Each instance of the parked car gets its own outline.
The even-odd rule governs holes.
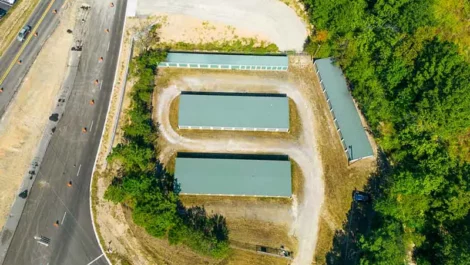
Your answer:
[[[31,31],[31,26],[27,25],[23,27],[18,34],[17,40],[21,42],[23,42]]]
[[[353,200],[356,202],[369,202],[371,200],[371,196],[368,194],[367,193],[355,190],[353,194]]]
[[[7,11],[1,8],[0,9],[0,19],[4,17],[6,15]]]

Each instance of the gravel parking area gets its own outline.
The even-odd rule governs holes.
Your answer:
[[[269,41],[277,45],[281,51],[292,50],[300,51],[303,50],[303,44],[307,37],[307,30],[305,25],[292,9],[280,1],[276,0],[240,0],[236,1],[228,0],[139,0],[137,6],[137,16],[147,16],[165,13],[173,15],[184,15],[212,22],[222,23],[237,28],[238,30],[249,31],[264,37],[265,35]]]
[[[316,244],[320,211],[323,201],[323,171],[318,155],[315,134],[314,112],[310,103],[310,87],[301,82],[296,75],[274,76],[268,73],[258,73],[263,76],[255,76],[250,74],[221,72],[217,73],[199,73],[195,71],[177,78],[173,79],[166,88],[157,89],[155,118],[160,124],[160,136],[167,144],[159,144],[161,149],[159,158],[164,161],[179,151],[207,152],[212,153],[220,152],[227,153],[263,153],[286,154],[298,164],[304,177],[303,195],[297,198],[294,194],[291,212],[293,221],[290,226],[290,234],[296,237],[298,241],[297,252],[293,264],[311,264]],[[169,119],[169,111],[171,102],[183,91],[207,91],[246,92],[248,88],[250,92],[269,93],[284,93],[295,102],[299,110],[299,115],[302,128],[298,139],[282,141],[275,137],[269,138],[259,138],[255,136],[243,136],[239,134],[234,134],[228,139],[224,137],[192,138],[182,136],[171,127]],[[289,83],[288,79],[294,81]]]

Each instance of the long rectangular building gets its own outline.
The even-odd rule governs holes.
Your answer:
[[[289,132],[289,104],[287,96],[282,94],[262,94],[240,93],[201,93],[183,92],[180,97],[179,105],[178,124],[180,129],[226,130],[251,131]]]
[[[292,193],[291,172],[291,163],[286,155],[282,158],[266,156],[238,155],[197,154],[182,155],[178,154],[175,167],[175,177],[182,194],[215,195],[244,196],[291,197]]]
[[[340,67],[336,66],[331,58],[317,59],[314,63],[319,77],[323,92],[328,103],[331,112],[345,152],[349,161],[353,161],[364,158],[373,156],[373,151],[361,121],[358,110],[355,105],[352,97],[348,89],[346,80]]]
[[[214,69],[250,70],[279,71],[288,71],[288,58],[286,54],[272,55],[258,55],[236,54],[208,53],[173,52],[169,52],[165,61],[158,64],[159,67],[195,68]]]

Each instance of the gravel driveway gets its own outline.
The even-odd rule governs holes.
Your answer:
[[[280,1],[276,0],[139,0],[137,4],[137,16],[145,16],[164,13],[171,14],[179,14],[196,17],[203,20],[220,22],[237,28],[253,32],[265,37],[269,40],[277,45],[281,51],[291,50],[302,51],[304,43],[307,37],[307,32],[306,27],[300,18],[296,15],[295,11]]]
[[[286,154],[300,165],[304,178],[303,198],[293,198],[293,217],[294,221],[291,228],[291,232],[298,240],[298,251],[294,260],[294,264],[311,264],[316,244],[320,212],[324,194],[324,186],[322,178],[323,171],[316,148],[314,120],[312,106],[304,99],[307,98],[297,86],[291,83],[277,80],[243,75],[227,74],[200,74],[196,76],[186,76],[174,81],[170,86],[160,91],[157,97],[155,117],[160,124],[160,137],[164,137],[169,144],[162,149],[159,156],[163,160],[178,150],[190,150],[196,152],[258,153],[275,153]],[[302,124],[299,140],[293,141],[281,141],[275,138],[265,139],[261,142],[254,140],[234,136],[232,139],[211,138],[207,139],[192,139],[181,136],[171,128],[169,117],[169,110],[172,100],[180,94],[181,90],[190,91],[207,91],[246,92],[247,87],[252,92],[285,93],[296,103]]]

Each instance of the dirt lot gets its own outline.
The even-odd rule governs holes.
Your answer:
[[[48,40],[25,78],[17,95],[0,123],[0,185],[1,189],[0,198],[0,229],[4,224],[8,213],[25,174],[35,154],[50,114],[55,105],[59,90],[66,73],[66,67],[68,59],[68,52],[73,40],[73,36],[65,33],[67,28],[73,28],[75,21],[75,13],[72,8],[65,7],[64,15],[57,29]]]
[[[177,14],[168,14],[159,12],[155,12],[152,16],[145,18],[128,18],[127,25],[129,34],[148,29],[151,25],[158,24],[162,27],[158,29],[159,38],[159,42],[169,44],[180,42],[196,44],[209,43],[221,43],[244,39],[255,40],[256,43],[263,43],[267,44],[271,43],[268,37],[247,29],[242,30],[220,22],[214,21],[208,21],[187,15]]]
[[[307,37],[307,27],[300,17],[297,16],[295,11],[280,1],[276,0],[240,0],[236,1],[228,0],[208,0],[204,1],[194,0],[161,0],[157,1],[149,0],[138,0],[137,15],[151,16],[157,14],[165,13],[169,15],[182,15],[214,23],[223,23],[239,30],[251,32],[277,45],[281,51],[290,50],[302,51],[304,43]],[[185,32],[180,29],[174,32],[178,34]]]

